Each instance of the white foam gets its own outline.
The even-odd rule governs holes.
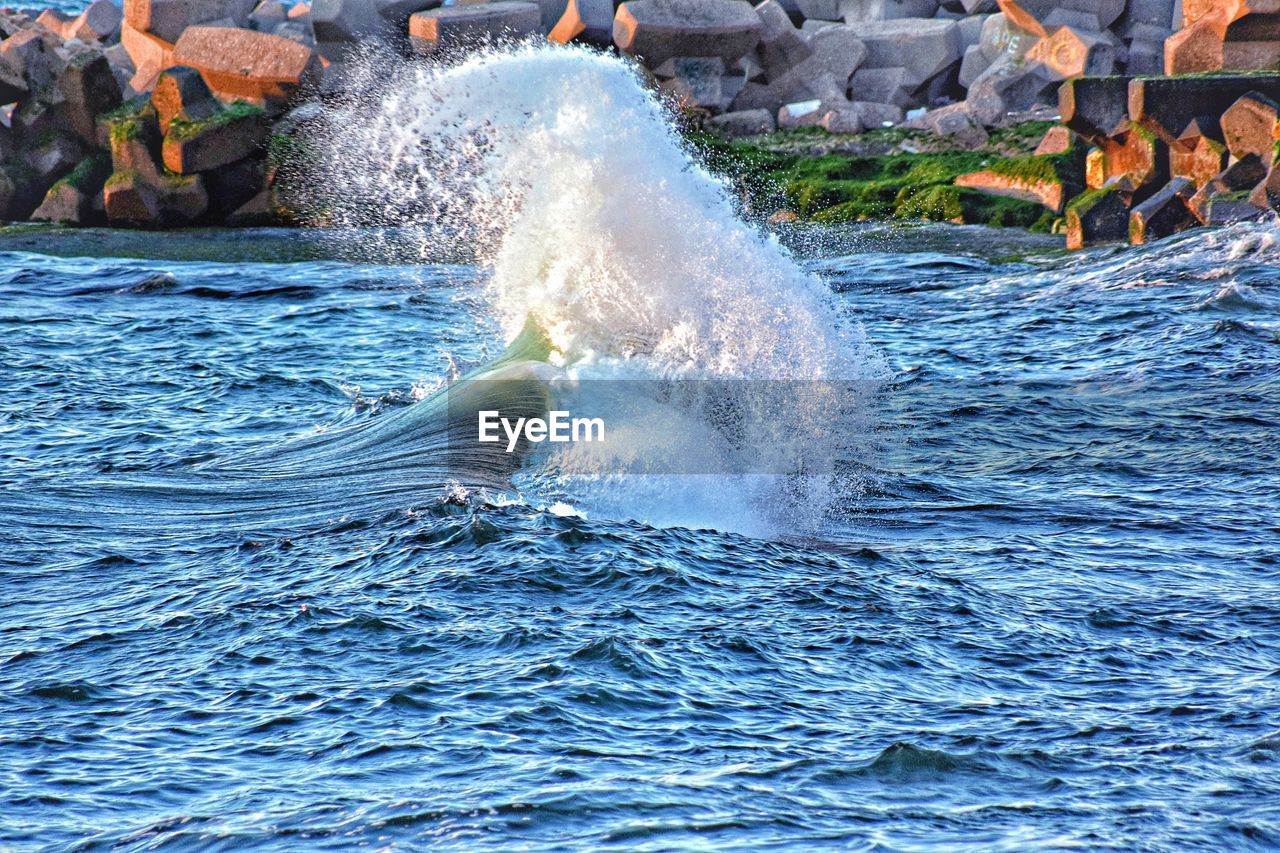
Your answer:
[[[555,363],[578,377],[834,380],[878,380],[886,367],[853,318],[835,304],[828,287],[801,269],[777,240],[740,220],[725,185],[692,161],[662,107],[628,64],[587,49],[527,46],[478,55],[451,67],[377,63],[366,69],[363,94],[338,110],[321,143],[331,172],[324,181],[345,191],[333,213],[339,223],[419,226],[424,251],[439,251],[439,240],[468,242],[487,273],[490,307],[510,339],[533,317],[552,336]],[[633,517],[678,523],[680,505],[697,509],[698,524],[718,505],[777,503],[777,489],[767,486],[728,493],[710,483],[676,485],[663,476],[630,493],[641,503],[662,502],[662,506],[632,506]],[[606,471],[578,472],[583,491],[609,491],[611,509],[627,502],[627,483],[608,483]],[[695,430],[661,437],[651,452],[706,451]],[[564,498],[581,508],[585,499],[575,492]],[[743,517],[738,506],[725,519]]]

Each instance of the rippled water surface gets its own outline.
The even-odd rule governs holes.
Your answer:
[[[452,368],[492,358],[502,347],[470,265],[366,265],[325,259],[324,245],[303,234],[148,236],[18,229],[0,241],[0,843],[0,847],[436,844],[457,849],[615,846],[621,849],[1072,845],[1166,849],[1280,846],[1280,462],[1279,458],[1280,239],[1271,227],[1249,226],[1138,249],[1064,257],[1032,240],[979,229],[943,228],[796,237],[798,249],[887,358],[894,377],[879,401],[862,488],[840,497],[821,536],[759,538],[678,524],[683,508],[620,492],[606,514],[529,499],[487,502],[381,475],[345,499],[288,516],[257,512],[274,494],[256,480],[252,513],[236,479],[196,492],[188,475],[323,431],[392,416],[442,383]]]

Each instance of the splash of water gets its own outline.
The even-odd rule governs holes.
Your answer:
[[[407,64],[385,59],[367,64],[357,97],[336,109],[318,142],[327,173],[315,182],[343,190],[329,205],[338,224],[387,226],[415,235],[425,256],[466,242],[485,271],[492,313],[509,339],[531,321],[546,332],[554,347],[552,362],[579,378],[641,378],[877,381],[885,364],[821,281],[802,270],[776,239],[741,220],[726,185],[698,164],[633,66],[607,55],[580,48],[524,46],[482,53],[452,66]],[[647,480],[643,491],[665,505],[725,505],[724,484],[678,482]],[[753,453],[780,434],[830,442],[836,424],[805,422],[800,405],[766,435],[749,437],[727,452]],[[665,434],[648,449],[653,454],[669,454],[683,444],[703,451],[714,436]],[[777,502],[778,483],[745,489],[748,503]],[[647,410],[643,420],[706,425],[706,419]],[[625,473],[646,472],[632,452]],[[558,484],[565,484],[565,459],[556,464]],[[597,488],[603,471],[589,472]]]
[[[322,138],[331,185],[342,188],[334,213],[340,222],[430,226],[421,233],[428,247],[440,240],[473,242],[488,268],[495,308],[510,338],[532,317],[550,332],[565,364],[611,355],[649,354],[654,363],[720,376],[810,379],[867,375],[877,360],[857,327],[831,305],[827,288],[802,270],[776,241],[739,220],[723,183],[693,162],[660,104],[628,64],[587,49],[527,46],[481,54],[453,66],[375,63],[359,96],[336,111]]]

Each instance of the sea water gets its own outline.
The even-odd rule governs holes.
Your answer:
[[[313,141],[332,145],[327,182],[347,189],[333,229],[146,234],[15,226],[0,237],[0,847],[437,846],[456,849],[941,847],[1266,848],[1280,844],[1279,452],[1280,234],[1270,223],[1200,231],[1150,246],[1063,254],[1049,238],[955,226],[761,230],[669,131],[666,116],[622,65],[586,53],[519,50],[368,88],[360,126],[338,120]],[[465,484],[441,475],[430,415],[452,380],[494,363],[532,318],[547,336],[538,371],[609,381],[853,381],[862,396],[829,437],[855,435],[852,477],[784,489],[768,478],[612,476],[531,458],[503,484]],[[647,447],[697,449],[697,417]]]

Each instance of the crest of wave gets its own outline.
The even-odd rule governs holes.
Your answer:
[[[531,319],[547,332],[555,352],[553,362],[579,378],[716,379],[877,381],[884,363],[824,284],[800,268],[776,239],[743,221],[725,184],[698,165],[631,64],[587,49],[527,45],[491,50],[447,66],[372,58],[361,67],[354,98],[335,109],[317,143],[325,172],[314,180],[337,191],[328,204],[339,225],[381,227],[360,232],[364,245],[392,233],[401,248],[408,240],[424,258],[457,257],[460,244],[481,265],[490,291],[489,304],[510,341]],[[704,453],[728,432],[684,395],[679,413],[646,410],[633,419],[627,460],[565,454],[544,468],[573,495],[610,493],[599,505],[634,504],[634,479],[623,497],[609,485],[661,458],[668,474],[673,447]],[[716,471],[746,471],[765,449],[820,446],[829,458],[832,429],[848,436],[864,400],[839,400],[845,414],[832,421],[829,394],[817,393],[808,413],[798,404],[776,417],[757,419],[722,453],[743,456],[711,462]],[[645,479],[646,505],[724,505],[724,480],[698,485],[665,476]],[[778,478],[756,476],[742,501],[777,505]],[[746,382],[733,410],[778,409],[776,389],[755,400]],[[665,421],[686,424],[679,436],[650,427]],[[761,525],[722,520],[718,525],[759,532]],[[678,510],[668,518],[645,520],[681,522]],[[722,386],[714,407],[724,411]]]
[[[422,226],[413,233],[424,253],[448,254],[448,246],[465,242],[488,268],[494,307],[510,339],[531,316],[550,333],[566,364],[606,355],[649,354],[674,370],[691,369],[713,376],[807,379],[865,376],[876,363],[858,327],[832,308],[826,287],[798,268],[784,247],[740,220],[724,185],[691,160],[666,114],[629,64],[587,49],[525,46],[488,52],[447,67],[373,59],[363,67],[357,97],[335,110],[321,140],[335,215],[341,225]]]

